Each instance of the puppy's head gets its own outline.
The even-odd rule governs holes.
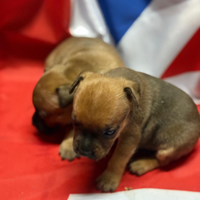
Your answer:
[[[71,115],[72,109],[73,93],[69,95],[69,89],[71,85],[66,79],[65,77],[54,71],[50,71],[45,73],[38,82],[33,92],[33,103],[35,108],[35,112],[32,118],[32,122],[35,127],[42,133],[51,133],[56,131],[59,126],[63,126],[67,124],[71,123]]]
[[[139,105],[139,87],[137,83],[127,80],[123,78],[114,78],[108,77],[98,74],[88,72],[79,76],[72,86],[70,92],[71,92],[76,88],[75,96],[74,99],[72,117],[74,125],[74,133],[75,131],[73,146],[74,144],[74,150],[79,154],[87,157],[93,159],[98,160],[106,156],[109,151],[120,134],[123,134],[123,128],[127,125],[130,116],[133,109],[138,109]]]

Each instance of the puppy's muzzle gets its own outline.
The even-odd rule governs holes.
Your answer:
[[[32,123],[37,129],[40,133],[45,134],[51,134],[57,131],[58,131],[58,127],[54,126],[56,127],[48,127],[45,123],[41,118],[37,112],[35,112],[32,118]]]
[[[96,157],[94,151],[88,147],[87,147],[82,144],[80,145],[79,143],[76,143],[75,147],[74,145],[74,151],[79,155],[84,156],[88,158],[96,160]]]

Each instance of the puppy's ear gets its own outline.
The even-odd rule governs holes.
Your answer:
[[[134,103],[139,110],[140,106],[140,88],[138,83],[130,81],[128,81],[128,83],[126,87],[124,88],[124,92],[125,92],[127,97],[129,101]]]
[[[94,73],[91,72],[84,72],[80,73],[80,74],[71,86],[69,90],[69,94],[71,94],[79,84],[79,83],[90,75]]]
[[[68,84],[64,85],[62,85],[57,88],[56,87],[56,92],[58,96],[59,102],[60,107],[63,108],[64,108],[73,102],[74,94],[69,94],[70,85]]]

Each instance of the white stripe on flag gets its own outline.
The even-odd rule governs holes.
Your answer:
[[[105,22],[99,6],[96,0],[71,0],[71,9],[70,24],[69,29],[70,33],[72,36],[81,37],[98,37],[102,39],[106,42],[110,44],[113,44],[113,40],[110,34]]]
[[[138,189],[134,190],[126,191],[113,193],[101,194],[73,194],[69,196],[68,200],[199,200],[200,198],[200,193],[194,192],[181,191],[171,190],[151,189]]]
[[[150,74],[154,76],[160,77],[165,70],[177,55],[184,46],[198,29],[200,25],[200,0],[153,0],[149,5],[143,12],[141,15],[133,24],[125,34],[119,43],[118,48],[127,67]]]
[[[200,79],[200,73],[199,71],[195,71],[195,72],[182,73],[182,74],[166,78],[164,80],[176,86],[184,91],[189,95],[190,95],[193,100],[196,104],[200,104],[200,99],[195,96],[195,93],[200,93],[200,92],[200,91],[195,91],[196,89],[196,87]],[[198,95],[200,98],[200,94]]]

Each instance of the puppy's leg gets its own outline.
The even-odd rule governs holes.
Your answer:
[[[164,166],[169,164],[171,161],[176,160],[185,155],[191,152],[195,145],[198,140],[199,130],[198,126],[190,124],[190,126],[185,124],[180,124],[177,126],[169,127],[166,129],[161,129],[163,138],[167,139],[166,143],[164,143],[160,145],[164,148],[158,150],[155,157],[144,158],[136,160],[130,163],[129,168],[129,170],[133,173],[138,175],[142,175],[156,168]]]
[[[181,152],[173,147],[169,148],[160,150],[157,151],[156,156],[155,158],[151,157],[147,158],[142,158],[134,161],[130,163],[129,168],[130,172],[135,174],[139,176],[144,174],[156,168],[161,167],[167,165],[172,161],[177,159],[190,152],[192,149],[187,152]]]
[[[132,130],[129,126],[130,129],[122,132],[119,138],[117,146],[113,155],[109,162],[106,170],[98,177],[97,182],[97,189],[101,190],[104,192],[112,191],[111,192],[115,191],[118,186],[125,169],[127,164],[131,157],[134,153],[137,147],[140,140],[140,132],[139,127],[135,127],[134,130],[134,134],[128,133]]]
[[[156,168],[167,165],[170,162],[175,159],[176,153],[174,148],[168,148],[160,150],[159,149],[156,153],[156,156],[147,157],[141,158],[135,160],[129,164],[129,170],[130,172],[139,176],[144,174]]]
[[[134,161],[129,164],[129,170],[130,172],[139,176],[158,167],[159,167],[159,163],[158,159],[157,159],[154,157],[150,157],[148,158],[144,158],[138,159]]]
[[[70,132],[65,135],[65,137],[60,146],[59,155],[61,156],[62,160],[66,159],[70,161],[71,161],[77,157],[77,155],[74,151],[73,146],[73,140],[74,132],[72,129]]]

